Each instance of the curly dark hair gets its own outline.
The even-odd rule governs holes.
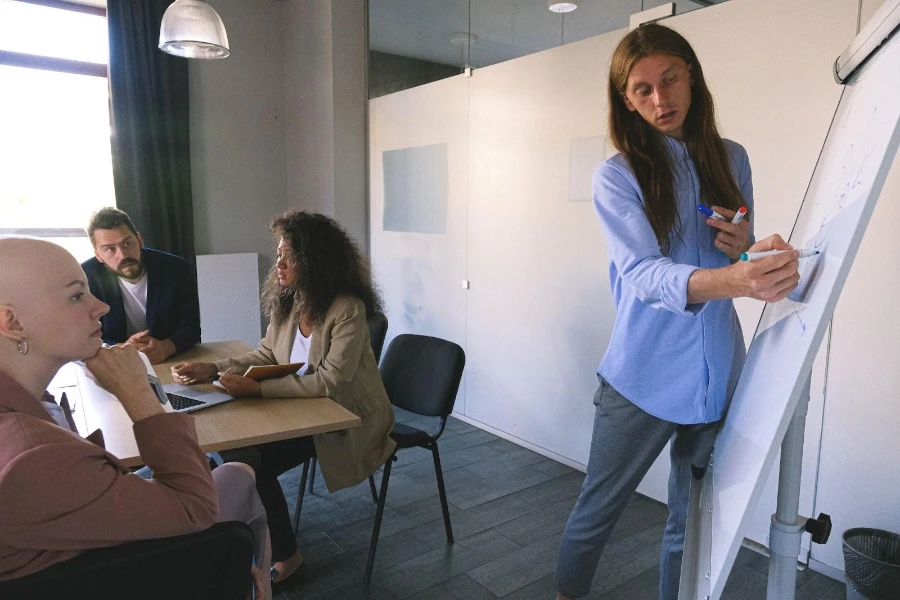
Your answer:
[[[262,300],[267,316],[277,324],[288,318],[295,305],[302,306],[305,317],[311,324],[318,325],[323,322],[329,308],[339,295],[350,295],[359,298],[365,305],[367,317],[384,310],[379,291],[373,281],[369,262],[361,253],[357,245],[336,221],[322,214],[293,209],[274,219],[269,228],[275,239],[284,238],[290,247],[290,257],[295,268],[296,285],[283,287],[278,282],[276,261],[271,268],[264,285]]]

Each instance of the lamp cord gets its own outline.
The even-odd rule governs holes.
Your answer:
[[[560,41],[560,45],[564,45],[565,44],[564,39],[565,17],[566,13],[561,13],[561,26],[560,33],[561,31]]]

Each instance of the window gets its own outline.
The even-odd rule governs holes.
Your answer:
[[[24,234],[51,240],[67,248],[80,262],[94,254],[84,231],[90,213],[103,206],[115,205],[110,144],[109,98],[107,77],[108,49],[105,9],[53,0],[32,1],[0,0],[0,168],[0,234]]]

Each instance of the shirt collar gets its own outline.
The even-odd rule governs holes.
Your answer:
[[[0,413],[23,413],[55,424],[55,422],[39,400],[32,395],[16,381],[7,375],[0,373]],[[55,403],[53,396],[45,392],[41,401]]]
[[[685,158],[689,158],[689,152],[686,143],[667,135],[661,134],[666,144],[666,146],[673,157],[680,160]]]

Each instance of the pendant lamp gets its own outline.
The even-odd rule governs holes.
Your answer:
[[[559,0],[548,0],[548,7],[550,11],[557,13],[564,13],[571,12],[577,9],[578,4],[578,0],[569,0],[565,1]]]
[[[212,59],[224,58],[230,55],[229,45],[224,25],[221,19],[214,9],[200,0],[175,0],[166,10],[163,16],[160,31],[159,48],[166,53],[187,58]]]

